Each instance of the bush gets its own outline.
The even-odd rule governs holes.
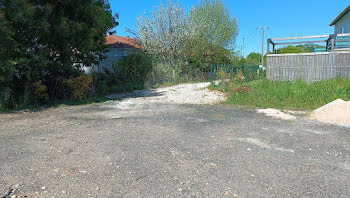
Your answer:
[[[151,75],[149,80],[153,81],[149,84],[161,84],[165,83],[170,82],[180,81],[180,73],[182,72],[181,67],[179,64],[174,65],[170,65],[159,61],[160,62],[155,63],[152,72],[152,77]]]
[[[117,65],[120,69],[115,71],[118,75],[118,71],[120,71],[119,76],[121,81],[127,82],[128,83],[132,83],[135,88],[144,88],[144,84],[148,75],[152,68],[152,59],[144,53],[140,52],[129,55],[118,61]]]
[[[34,84],[34,95],[37,100],[43,102],[48,100],[49,98],[49,96],[47,90],[47,86],[42,84],[42,81],[41,80],[39,81],[38,82]]]
[[[234,81],[239,84],[243,84],[242,83],[244,79],[243,71],[242,70],[238,70],[234,78]]]
[[[258,69],[260,70],[249,69],[248,72],[248,81],[252,81],[257,80],[266,79],[266,70]]]
[[[137,89],[142,89],[145,87],[145,83],[147,79],[152,68],[152,59],[146,54],[142,52],[131,54],[123,58],[117,62],[115,66],[113,66],[113,71],[105,70],[105,74],[97,74],[95,85],[96,85],[96,91],[100,94],[105,94],[130,91]]]
[[[82,75],[74,78],[69,78],[69,79],[64,81],[65,85],[67,86],[68,90],[70,93],[70,98],[73,99],[77,100],[81,99],[85,99],[89,91],[91,91],[91,90],[90,86],[93,80],[94,79],[90,76],[85,74]]]

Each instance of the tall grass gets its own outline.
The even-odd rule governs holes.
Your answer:
[[[274,82],[266,80],[259,80],[246,83],[252,88],[252,92],[246,93],[232,93],[232,90],[225,89],[230,95],[226,103],[233,105],[242,105],[251,107],[268,108],[288,109],[295,110],[312,110],[320,107],[330,102],[339,98],[346,100],[350,100],[350,79],[337,78],[325,81],[316,82],[308,85],[306,82],[299,80],[295,82]]]

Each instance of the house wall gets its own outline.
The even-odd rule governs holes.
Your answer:
[[[126,56],[135,52],[135,49],[126,49],[114,48],[110,48],[109,52],[108,52],[105,54],[103,54],[107,57],[98,64],[100,65],[97,65],[87,68],[84,69],[86,73],[90,73],[89,74],[93,72],[104,73],[106,69],[113,72],[113,66],[115,66],[120,59]]]
[[[267,77],[269,80],[280,81],[293,81],[299,79],[309,82],[313,82],[318,81],[325,80],[338,77],[343,77],[350,78],[350,52],[327,52],[323,53],[311,53],[289,54],[271,54],[267,55]]]
[[[342,33],[341,30],[343,26],[344,30],[344,33],[350,33],[350,11],[349,13],[345,15],[342,19],[335,24],[335,32],[333,33],[337,34],[341,34]]]

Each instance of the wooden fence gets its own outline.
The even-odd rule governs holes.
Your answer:
[[[310,83],[317,81],[325,80],[338,77],[345,77],[350,78],[350,51],[337,52],[311,53],[289,54],[267,54],[267,77],[269,80],[282,81],[293,81],[299,79],[305,80]]]

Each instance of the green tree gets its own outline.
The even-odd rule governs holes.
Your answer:
[[[14,63],[7,57],[12,57],[14,52],[14,50],[13,49],[17,46],[13,46],[14,40],[13,42],[12,36],[13,34],[11,30],[10,32],[9,26],[4,19],[4,14],[1,9],[0,12],[0,97],[6,93],[8,93],[10,86],[9,82],[11,81],[11,77],[13,76],[14,72]]]
[[[231,14],[225,5],[221,0],[203,0],[196,6],[192,7],[189,17],[188,30],[188,39],[186,43],[186,48],[192,56],[197,58],[193,61],[199,66],[201,71],[209,71],[210,66],[209,65],[213,63],[224,63],[228,64],[232,63],[233,55],[232,49],[234,48],[235,43],[238,33],[238,24],[236,18],[231,16]]]
[[[159,58],[164,62],[173,67],[178,60],[176,59],[182,59],[186,56],[185,45],[187,34],[186,24],[187,22],[187,14],[184,8],[178,3],[177,3],[170,0],[165,4],[162,3],[153,10],[152,10],[150,15],[142,15],[137,19],[139,35],[140,39],[145,51]]]
[[[0,2],[0,12],[3,26],[0,31],[0,38],[7,38],[8,43],[0,46],[0,55],[4,56],[1,61],[1,68],[0,72],[7,71],[13,71],[10,75],[6,77],[7,87],[11,96],[8,102],[14,105],[27,103],[33,88],[33,84],[41,80],[43,85],[47,86],[47,90],[50,97],[54,98],[58,97],[57,86],[66,78],[77,76],[81,74],[83,66],[88,67],[104,58],[103,54],[107,49],[105,42],[105,36],[108,30],[114,28],[117,24],[116,17],[112,15],[108,1],[102,0],[63,0],[59,1],[53,0],[8,0]],[[1,54],[1,52],[8,50],[10,54]],[[0,81],[5,78],[0,76]]]
[[[235,43],[236,39],[238,35],[238,24],[236,18],[232,16],[230,12],[223,2],[222,0],[202,0],[198,5],[193,7],[190,12],[189,27],[189,33],[197,39],[203,40],[206,44],[228,48],[233,47]]]
[[[312,51],[316,48],[324,48],[325,50],[325,47],[323,46],[312,44],[303,44],[305,45],[300,45],[294,46],[290,45],[279,49],[277,49],[277,53],[279,54],[296,53],[303,53],[314,52]]]
[[[253,66],[257,66],[261,64],[261,54],[253,52],[249,54],[246,59],[247,64]]]
[[[186,9],[179,4],[170,0],[165,4],[161,4],[152,11],[150,15],[141,15],[138,19],[138,24],[139,36],[142,44],[147,52],[161,59],[162,63],[167,63],[169,67],[174,67],[180,64],[182,72],[189,72],[189,70],[209,71],[211,63],[227,63],[231,61],[232,57],[232,52],[238,32],[238,26],[236,18],[232,17],[228,9],[221,0],[204,0],[197,5],[191,8],[190,12],[186,12]]]

